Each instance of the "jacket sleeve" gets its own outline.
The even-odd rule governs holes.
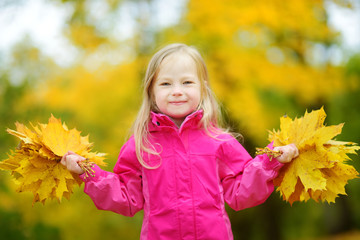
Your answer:
[[[236,139],[232,138],[229,140],[224,142],[221,146],[221,152],[219,158],[219,173],[224,193],[224,198],[231,208],[237,211],[243,209],[252,207],[263,203],[270,196],[274,189],[274,186],[272,181],[277,175],[279,170],[283,165],[283,164],[274,159],[270,161],[266,154],[257,156],[253,159],[243,147]],[[271,149],[272,144],[268,145]]]
[[[91,177],[85,178],[84,174],[80,176],[85,183],[84,192],[89,195],[98,209],[112,211],[127,216],[133,216],[137,212],[143,209],[143,205],[144,201],[142,191],[142,187],[141,166],[138,162],[136,156],[133,145],[134,145],[132,137],[122,148],[119,155],[118,160],[114,168],[114,172],[110,172],[102,170],[96,165],[94,166],[95,176]]]

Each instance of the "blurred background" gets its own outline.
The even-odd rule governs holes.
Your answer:
[[[227,125],[244,136],[244,146],[253,155],[256,147],[267,145],[268,130],[279,128],[279,119],[284,113],[292,118],[302,116],[306,110],[310,111],[324,106],[327,115],[326,124],[331,125],[345,122],[343,133],[336,139],[360,143],[360,0],[252,0],[103,0],[0,0],[0,160],[6,159],[9,152],[17,146],[17,139],[7,134],[6,128],[14,129],[16,121],[29,125],[36,122],[46,123],[51,114],[65,121],[70,129],[75,127],[95,143],[94,150],[108,153],[106,170],[111,171],[121,147],[128,137],[130,128],[140,105],[141,83],[149,59],[159,48],[169,43],[180,42],[196,46],[204,57],[210,72],[210,84],[224,108]],[[0,227],[1,239],[64,239],[139,239],[142,220],[142,211],[131,219],[114,213],[97,210],[90,199],[79,187],[69,200],[47,202],[45,206],[38,204],[32,205],[32,193],[17,193],[9,172],[0,171]],[[350,180],[346,188],[348,196],[341,196],[332,204],[310,201],[288,205],[275,191],[264,205],[238,212],[229,209],[235,239],[360,239],[360,180]],[[352,155],[352,163],[359,172],[360,168],[359,157]]]

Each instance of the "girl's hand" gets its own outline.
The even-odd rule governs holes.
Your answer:
[[[69,151],[62,157],[61,161],[61,165],[62,164],[70,171],[79,175],[84,173],[84,171],[78,164],[78,162],[86,160],[85,159],[85,158],[73,152]]]
[[[294,145],[296,144],[291,144],[287,145],[278,147],[274,147],[273,151],[279,151],[282,153],[281,156],[277,157],[276,159],[281,163],[288,163],[290,162],[299,155],[299,153],[298,148]]]

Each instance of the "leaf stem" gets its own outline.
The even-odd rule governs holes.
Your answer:
[[[277,158],[277,157],[281,156],[282,153],[279,151],[275,151],[269,148],[270,147],[266,147],[264,148],[256,148],[256,155],[260,155],[265,154],[269,157],[269,161],[272,161],[273,158]]]
[[[86,160],[78,162],[78,164],[80,167],[85,173],[85,179],[91,176],[91,177],[95,177],[95,172],[92,168],[94,165],[94,163],[90,161],[89,161],[88,157]]]

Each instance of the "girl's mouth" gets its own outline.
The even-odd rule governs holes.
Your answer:
[[[173,101],[169,103],[175,105],[180,105],[186,103],[186,101]]]

